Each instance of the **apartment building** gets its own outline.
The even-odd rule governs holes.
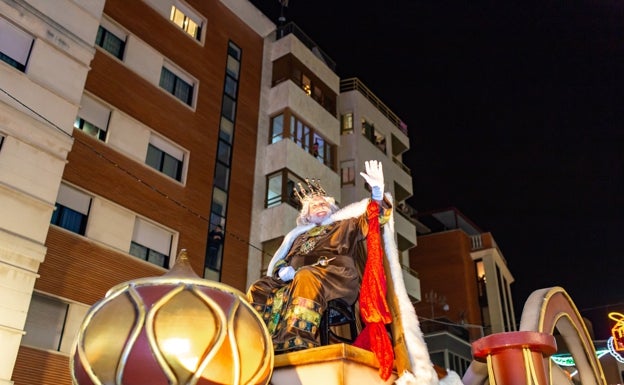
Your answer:
[[[491,233],[483,231],[468,218],[455,208],[418,214],[418,246],[409,251],[410,267],[418,272],[423,294],[422,301],[415,306],[432,360],[435,364],[452,369],[462,375],[472,359],[469,343],[485,335],[517,330],[511,288],[514,279],[507,266],[506,261]]]
[[[114,285],[140,277],[161,275],[171,267],[180,248],[187,248],[194,271],[242,290],[246,287],[246,266],[253,188],[249,181],[253,179],[259,104],[265,38],[276,27],[247,1],[154,0],[58,1],[0,1],[1,105],[3,118],[0,128],[0,173],[3,214],[0,224],[2,276],[3,304],[1,338],[5,344],[0,365],[0,383],[31,384],[69,384],[69,356],[74,336],[86,311]],[[219,225],[226,233],[215,254],[209,251],[209,233]]]
[[[415,272],[409,270],[409,256],[408,251],[416,245],[416,225],[409,215],[408,207],[405,200],[412,196],[413,190],[411,171],[403,162],[402,157],[410,148],[407,126],[393,111],[362,82],[357,78],[341,79],[338,106],[340,118],[340,176],[342,199],[346,202],[356,201],[370,195],[365,182],[361,175],[366,160],[375,159],[382,162],[385,181],[385,191],[392,194],[395,207],[394,223],[398,250],[404,270],[403,275],[408,294],[414,302],[420,301],[420,284]]]
[[[187,249],[194,271],[242,290],[259,277],[284,234],[292,228],[299,208],[291,196],[294,185],[308,177],[321,178],[324,187],[342,206],[369,195],[359,175],[365,160],[376,159],[383,161],[387,187],[398,205],[411,195],[411,178],[400,157],[410,146],[402,122],[358,80],[341,81],[330,58],[294,24],[277,27],[245,0],[118,0],[96,1],[62,0],[56,2],[17,0],[0,2],[0,110],[0,198],[3,214],[0,218],[0,288],[4,298],[0,320],[0,339],[5,345],[0,362],[0,384],[71,384],[68,367],[74,335],[88,309],[116,284],[141,277],[162,275],[172,266],[180,249]],[[414,225],[404,216],[396,214],[397,241],[403,254],[416,243]],[[407,290],[416,302],[419,298],[418,280],[406,270]],[[212,244],[210,235],[219,226],[224,234],[221,240]],[[350,113],[352,122],[360,122],[351,133],[344,127]],[[381,135],[388,141],[385,148],[374,140]]]
[[[335,197],[338,204],[343,206],[371,195],[359,173],[364,170],[364,162],[373,158],[383,163],[387,191],[392,193],[397,206],[412,195],[412,184],[410,172],[402,161],[402,154],[410,148],[406,125],[357,78],[340,80],[335,71],[335,64],[329,56],[293,22],[278,27],[271,41],[266,47],[263,77],[263,95],[260,109],[267,113],[260,116],[257,152],[253,221],[248,266],[248,284],[260,277],[285,234],[293,228],[298,214],[298,204],[293,194],[294,187],[308,178],[318,178],[329,195]],[[408,269],[408,250],[416,244],[415,224],[402,213],[395,215],[397,243],[406,267],[404,278],[409,293],[416,302],[420,299],[418,279]]]
[[[341,196],[337,157],[340,140],[340,125],[337,115],[337,103],[340,81],[338,75],[334,72],[335,64],[306,34],[292,22],[278,28],[267,45],[263,67],[261,109],[256,145],[257,151],[255,170],[252,224],[253,231],[250,237],[248,268],[248,284],[260,277],[285,234],[294,227],[299,208],[292,189],[299,183],[305,183],[305,178],[318,178],[327,192],[341,202]]]
[[[26,317],[40,274],[40,267],[47,259],[47,247],[46,240],[59,187],[73,141],[73,125],[94,51],[93,45],[104,3],[103,1],[65,1],[53,2],[0,1],[0,279],[0,345],[0,384],[12,384],[13,369],[24,364],[40,365],[38,359],[27,363],[20,348],[25,332]]]

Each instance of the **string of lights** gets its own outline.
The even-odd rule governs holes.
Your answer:
[[[74,136],[67,132],[57,125],[31,108],[2,88],[0,88],[0,91],[47,123],[54,128],[87,148],[98,156],[123,172],[128,176],[157,194],[161,197],[170,201],[206,223],[210,223],[209,218],[201,214],[179,201],[171,197],[163,191],[141,179],[130,171],[124,168],[97,149],[94,146],[78,137]],[[259,251],[264,255],[271,257],[273,256],[260,248],[254,245],[244,238],[233,232],[225,230],[225,233],[234,239],[247,245]]]

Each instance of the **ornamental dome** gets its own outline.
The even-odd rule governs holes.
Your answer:
[[[271,376],[274,358],[271,340],[265,325],[242,293],[222,283],[201,279],[191,269],[186,252],[182,250],[174,267],[163,276],[133,280],[113,287],[102,300],[92,306],[85,318],[77,336],[70,362],[73,383],[79,385],[162,385],[247,384],[267,384]]]

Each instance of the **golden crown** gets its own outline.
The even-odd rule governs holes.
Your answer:
[[[320,179],[310,179],[306,178],[305,181],[307,185],[307,190],[300,181],[297,185],[293,190],[295,195],[300,202],[314,198],[315,196],[319,196],[326,197],[326,192],[320,183]]]

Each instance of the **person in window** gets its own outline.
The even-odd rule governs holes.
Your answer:
[[[272,336],[275,353],[279,353],[318,346],[318,329],[321,317],[329,300],[339,298],[351,305],[358,299],[360,280],[362,258],[358,257],[363,245],[360,241],[366,238],[369,230],[367,215],[371,201],[376,201],[373,214],[377,216],[381,225],[387,221],[392,211],[392,204],[383,194],[384,182],[381,162],[370,161],[365,163],[366,173],[361,173],[371,187],[372,200],[368,198],[339,210],[333,198],[328,197],[318,181],[308,181],[308,191],[300,184],[297,193],[302,205],[297,221],[297,227],[286,235],[283,242],[269,263],[267,274],[251,285],[247,293],[248,300],[262,316]]]
[[[219,253],[223,240],[224,235],[222,227],[220,225],[216,225],[216,226],[213,230],[209,232],[207,251],[208,251],[208,267],[214,270],[218,270],[220,268]]]
[[[316,141],[315,141],[312,147],[312,152],[314,157],[318,157],[319,155],[319,143]]]

